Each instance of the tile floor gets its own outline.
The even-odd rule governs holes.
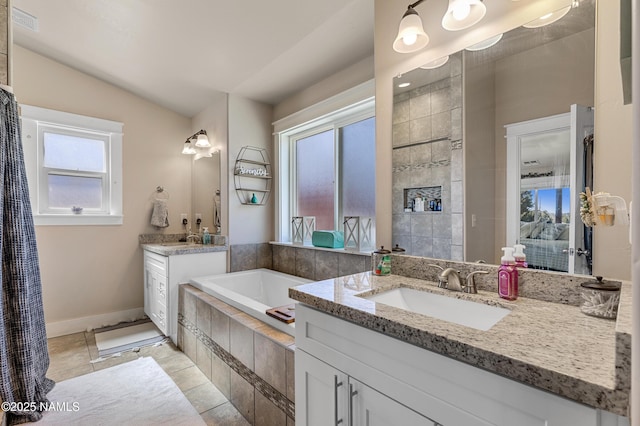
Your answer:
[[[235,408],[186,355],[169,342],[156,346],[145,347],[136,352],[132,351],[123,353],[118,357],[112,357],[100,362],[93,363],[89,361],[99,358],[94,333],[89,331],[48,339],[50,359],[50,367],[46,376],[58,382],[133,360],[139,357],[150,356],[154,359],[174,381],[201,416],[207,425],[217,425],[232,426],[249,424]]]

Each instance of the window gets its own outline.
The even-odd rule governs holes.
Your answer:
[[[22,110],[22,139],[34,221],[36,225],[97,225],[122,224],[122,123],[23,105]]]
[[[375,217],[375,131],[374,100],[370,98],[278,133],[279,207],[279,241],[290,241],[290,224],[292,216],[316,216],[316,229],[333,230],[343,230],[343,220],[345,216],[362,216]]]

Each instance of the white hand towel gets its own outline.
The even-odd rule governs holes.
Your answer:
[[[153,210],[151,218],[151,225],[161,228],[169,227],[167,200],[163,199],[155,199],[153,206]]]

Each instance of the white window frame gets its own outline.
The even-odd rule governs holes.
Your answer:
[[[21,104],[22,138],[32,211],[35,225],[119,225],[123,224],[122,179],[122,161],[123,123]],[[102,140],[105,144],[105,156],[106,168],[105,172],[77,172],[66,170],[52,169],[44,167],[44,132],[56,133]],[[83,209],[82,213],[76,214],[69,209],[50,208],[48,204],[48,181],[47,177],[49,172],[70,176],[102,177],[103,204],[101,209]]]
[[[314,106],[274,123],[276,147],[277,170],[276,219],[276,240],[280,242],[291,242],[291,217],[296,210],[296,181],[294,164],[295,160],[295,141],[326,130],[334,129],[335,153],[336,157],[339,155],[338,134],[340,128],[375,116],[375,98],[373,94],[373,81],[363,84]],[[335,207],[334,218],[336,229],[340,229],[340,204],[336,202]],[[339,168],[335,169],[335,196],[338,200],[340,195]],[[337,157],[334,164],[338,165]]]

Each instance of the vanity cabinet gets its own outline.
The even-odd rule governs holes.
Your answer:
[[[171,338],[172,342],[177,343],[178,290],[179,284],[187,282],[193,277],[226,273],[227,251],[222,251],[168,255],[163,255],[144,249],[144,312],[154,323],[162,333]]]
[[[434,422],[397,402],[341,371],[298,349],[296,353],[296,388],[306,397],[300,400],[296,395],[296,424],[302,424],[310,426],[341,425],[347,426],[364,424],[372,426],[378,425],[383,426],[395,424],[437,426]]]
[[[593,426],[621,426],[629,423],[624,418],[562,398],[390,337],[316,310],[299,302],[296,306],[296,425],[367,425],[382,424],[464,426],[496,425],[509,426],[563,426],[570,425]]]

